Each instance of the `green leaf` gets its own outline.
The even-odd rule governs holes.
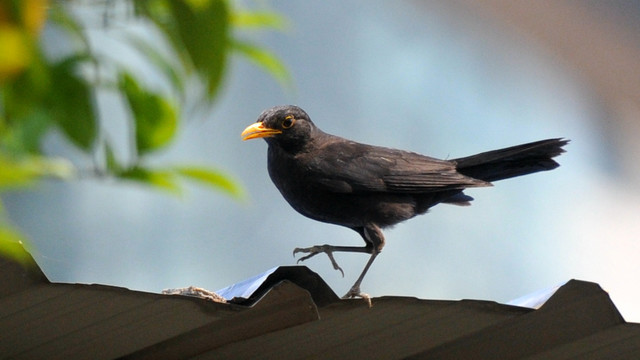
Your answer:
[[[234,40],[232,43],[234,50],[242,54],[272,75],[283,87],[291,89],[293,86],[292,79],[286,67],[274,54],[267,50],[254,45],[250,43]]]
[[[48,102],[52,102],[50,93],[53,86],[50,77],[50,68],[41,56],[34,56],[28,69],[18,76],[14,77],[11,81],[0,88],[0,112],[3,119],[3,125],[0,131],[0,145],[4,151],[14,154],[21,154],[26,152],[39,153],[42,139],[54,123],[54,116]]]
[[[140,87],[135,78],[128,73],[125,72],[120,75],[120,87],[125,95],[133,115],[135,126],[136,151],[140,157],[148,153],[159,149],[167,145],[174,137],[176,133],[178,121],[177,113],[174,105],[167,99],[157,94]]]
[[[171,171],[144,168],[138,166],[117,174],[117,176],[123,179],[132,180],[142,184],[151,186],[177,194],[181,194],[181,187],[176,183],[174,174]]]
[[[205,167],[193,166],[178,166],[174,168],[177,173],[183,176],[199,182],[215,189],[220,190],[229,195],[237,199],[244,199],[246,196],[244,189],[235,181],[225,174],[219,171]]]
[[[105,160],[106,170],[112,173],[116,174],[121,172],[122,171],[122,167],[116,157],[112,147],[109,142],[105,142]]]
[[[15,158],[0,154],[0,188],[17,187],[28,186],[43,177],[52,177],[66,179],[71,177],[75,174],[75,170],[73,166],[68,160],[60,158],[50,158],[39,156],[26,156]]]
[[[277,30],[283,31],[289,28],[290,25],[286,18],[277,13],[271,12],[257,12],[239,11],[233,13],[231,17],[231,23],[237,27],[262,29],[263,28],[271,28]]]
[[[0,133],[2,145],[9,153],[18,154],[29,153],[36,154],[40,153],[40,145],[43,137],[49,129],[51,124],[49,115],[45,113],[44,109],[33,104],[33,108],[29,111],[25,113],[13,118],[11,125],[6,127]]]
[[[60,62],[51,67],[51,86],[56,88],[50,88],[47,104],[54,121],[58,124],[71,141],[77,146],[86,152],[91,151],[97,135],[97,127],[92,98],[91,87],[80,77],[74,71],[77,64],[84,56],[74,56]]]
[[[175,21],[175,33],[169,33],[169,38],[173,40],[174,47],[179,51],[183,46],[194,67],[204,78],[209,100],[214,99],[221,85],[226,64],[226,59],[229,25],[229,11],[227,2],[223,0],[201,0],[195,1],[169,0],[172,17]],[[171,32],[173,28],[166,26],[165,30]]]

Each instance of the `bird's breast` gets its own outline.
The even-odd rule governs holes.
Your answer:
[[[270,146],[268,160],[268,170],[271,179],[286,201],[297,211],[303,215],[316,220],[325,222],[336,223],[337,217],[334,213],[337,211],[336,202],[332,195],[317,183],[318,179],[314,179],[305,160],[285,152],[279,149],[272,149]]]
[[[307,167],[298,159],[294,156],[281,152],[269,150],[268,169],[270,177],[275,185],[287,201],[292,205],[306,199],[314,193],[312,183],[309,178]]]

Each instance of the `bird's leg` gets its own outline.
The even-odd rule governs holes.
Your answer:
[[[320,253],[325,253],[329,258],[331,262],[334,269],[340,271],[344,278],[344,273],[341,267],[337,263],[333,256],[333,252],[358,252],[371,253],[373,248],[366,246],[362,247],[346,246],[335,246],[324,244],[326,245],[318,245],[307,248],[296,248],[292,251],[294,256],[298,253],[309,253],[309,255],[304,256],[297,260],[297,263],[308,259]]]
[[[362,247],[348,246],[318,245],[307,248],[295,248],[293,252],[294,256],[298,253],[306,253],[310,254],[299,258],[298,262],[308,259],[320,253],[326,253],[333,265],[334,269],[339,270],[344,277],[344,272],[334,259],[333,252],[358,252],[372,254],[357,280],[348,292],[343,297],[344,299],[359,297],[364,299],[371,308],[371,303],[370,296],[360,290],[360,286],[365,276],[373,262],[384,246],[384,237],[380,228],[376,224],[371,224],[363,227],[354,228],[363,238],[367,245]]]
[[[381,230],[378,226],[372,224],[356,230],[361,234],[371,250],[373,250],[369,259],[362,272],[352,287],[342,298],[345,299],[359,297],[365,300],[370,308],[372,306],[370,296],[367,294],[361,291],[360,286],[365,276],[373,262],[384,246],[384,237]]]
[[[380,252],[374,252],[369,259],[362,272],[354,284],[351,288],[343,297],[343,299],[353,298],[358,297],[364,299],[367,303],[370,308],[372,306],[370,297],[368,294],[364,293],[360,290],[360,285],[369,268],[378,254]]]

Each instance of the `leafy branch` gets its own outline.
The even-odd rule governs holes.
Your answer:
[[[244,196],[244,190],[226,174],[209,166],[190,164],[155,166],[149,165],[149,159],[172,143],[180,129],[187,88],[185,79],[195,78],[202,84],[202,101],[207,105],[213,103],[219,94],[226,75],[231,54],[236,53],[262,68],[284,87],[291,87],[292,81],[287,69],[275,55],[265,48],[236,37],[237,30],[284,30],[287,22],[279,14],[262,11],[235,10],[229,0],[153,0],[125,2],[132,21],[141,23],[159,33],[162,39],[160,46],[134,34],[129,34],[127,41],[172,88],[169,95],[145,84],[140,75],[111,57],[98,55],[93,49],[85,27],[74,13],[75,2],[36,0],[5,0],[0,3],[0,194],[10,189],[32,186],[42,178],[75,179],[79,171],[70,160],[45,153],[42,149],[43,139],[53,131],[61,132],[69,142],[94,165],[93,173],[179,193],[182,179],[192,180],[238,199]],[[120,94],[128,114],[132,155],[127,161],[118,158],[111,140],[103,134],[96,93],[109,90]],[[45,23],[62,34],[73,47],[65,56],[52,56],[47,53],[43,38]],[[12,244],[23,239],[19,231],[12,227],[0,199],[0,253],[11,254]],[[107,2],[94,2],[92,6],[106,6]]]

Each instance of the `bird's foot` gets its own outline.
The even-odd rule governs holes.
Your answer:
[[[309,253],[309,255],[304,256],[297,260],[297,263],[304,261],[320,253],[325,253],[329,258],[331,262],[334,269],[340,271],[344,278],[344,272],[340,266],[337,263],[333,256],[333,251],[334,247],[330,245],[318,245],[307,248],[295,248],[293,251],[294,258],[297,253]]]
[[[361,291],[359,286],[354,286],[342,297],[343,299],[362,298],[367,304],[370,309],[372,306],[371,298],[370,298],[369,294],[365,293]]]

